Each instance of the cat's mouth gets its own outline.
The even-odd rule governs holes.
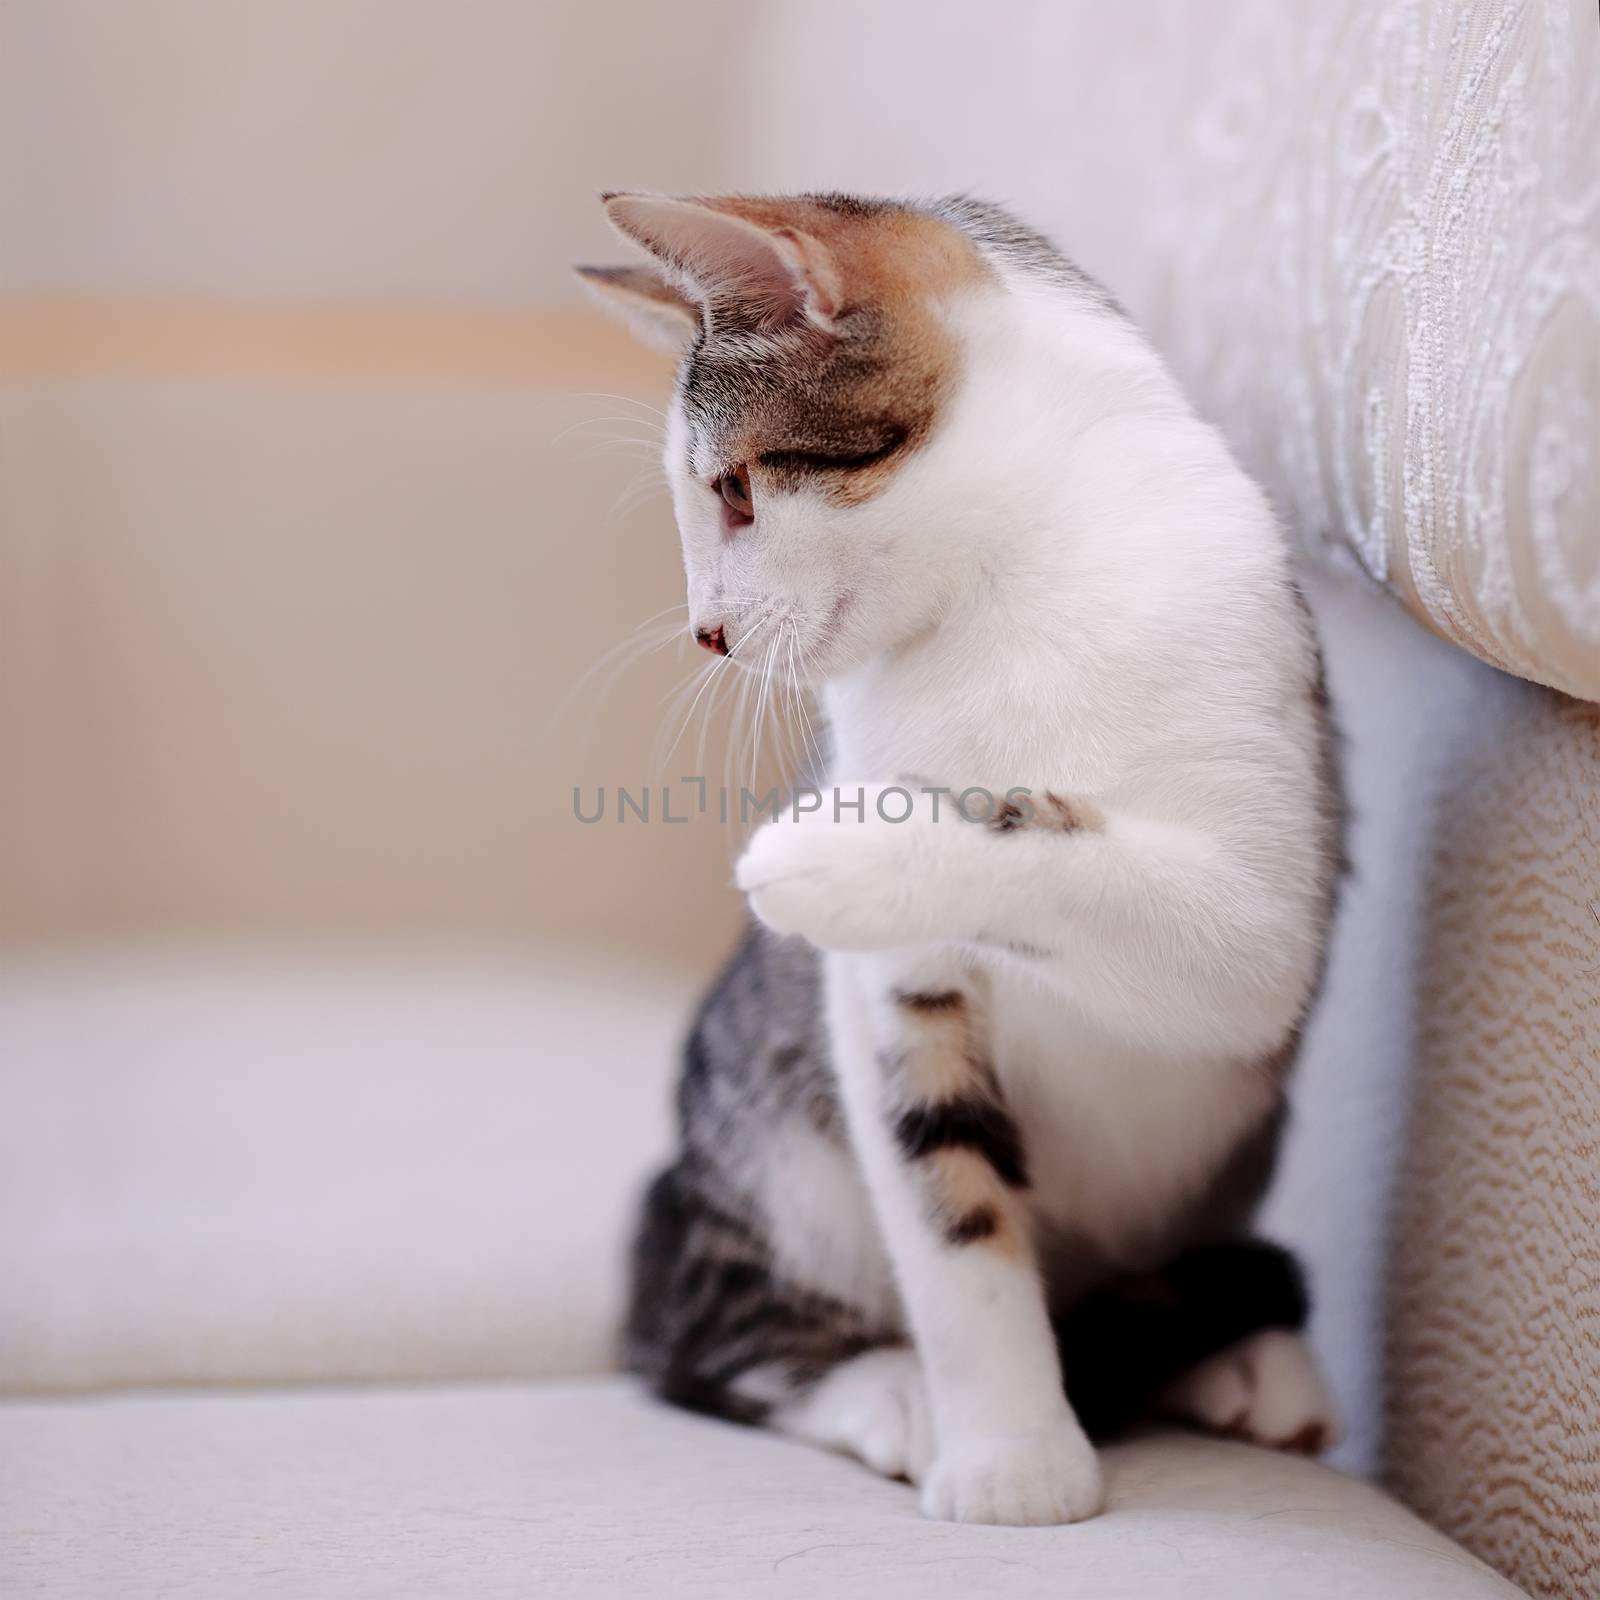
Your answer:
[[[854,592],[846,590],[837,597],[820,623],[814,629],[804,649],[798,653],[796,677],[802,681],[820,681],[829,675],[830,668],[837,668],[839,653],[846,633],[846,622],[856,603]]]
[[[715,629],[720,644],[726,645],[716,653],[727,655],[732,662],[763,677],[785,678],[800,684],[826,677],[828,665],[843,634],[845,620],[855,604],[855,596],[847,590],[835,599],[819,622],[813,614],[786,603],[757,612],[748,623]]]

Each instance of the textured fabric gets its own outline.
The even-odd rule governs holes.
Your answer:
[[[1454,801],[1441,818],[1420,984],[1420,1052],[1393,1277],[1389,1398],[1389,1476],[1412,1505],[1536,1593],[1590,1600],[1600,1591],[1600,709],[1540,694],[1503,740],[1461,771]]]
[[[1018,202],[1115,288],[1312,545],[1349,547],[1433,628],[1509,671],[1600,698],[1600,25],[1593,0],[1348,0],[1318,5],[1256,0],[1154,0],[1141,4],[1034,0],[973,31],[961,0],[922,7],[913,37],[898,10],[821,0],[767,11],[754,71],[741,75],[758,171],[800,185],[970,186]],[[813,84],[829,82],[828,116],[814,115]]]
[[[529,1388],[148,1398],[0,1405],[0,1535],[7,1599],[134,1600],[184,1596],[342,1600],[352,1596],[517,1597],[800,1595],[855,1600],[1016,1595],[1131,1600],[1495,1600],[1517,1592],[1376,1490],[1324,1467],[1240,1445],[1175,1436],[1130,1443],[1110,1452],[1108,1514],[1074,1528],[1002,1529],[923,1522],[909,1487],[877,1479],[852,1462],[767,1435],[667,1411],[614,1380]]]

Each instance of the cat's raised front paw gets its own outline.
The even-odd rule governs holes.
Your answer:
[[[921,1510],[929,1518],[962,1522],[1016,1525],[1052,1525],[1085,1520],[1103,1508],[1103,1483],[1097,1455],[1075,1420],[1069,1419],[1039,1434],[989,1436],[961,1442],[939,1450],[922,1485]]]
[[[776,933],[799,935],[823,950],[858,951],[890,948],[913,940],[910,898],[914,890],[895,847],[898,843],[884,824],[816,815],[768,822],[753,836],[736,867],[735,880],[759,920]]]

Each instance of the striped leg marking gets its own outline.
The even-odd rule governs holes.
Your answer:
[[[1020,1135],[1007,1112],[993,1071],[980,1050],[981,1017],[976,995],[962,989],[896,990],[892,997],[901,1043],[884,1054],[889,1116],[895,1144],[921,1182],[932,1220],[947,1244],[958,1247],[980,1245],[1020,1259],[1029,1255],[1019,1198],[1028,1183]]]

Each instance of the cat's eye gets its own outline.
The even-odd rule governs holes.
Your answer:
[[[754,519],[754,506],[748,467],[742,463],[734,469],[716,480],[714,486],[724,503],[727,526],[736,527],[749,525]]]

